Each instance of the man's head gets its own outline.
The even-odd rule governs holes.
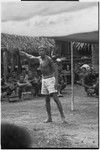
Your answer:
[[[46,47],[42,45],[42,46],[39,47],[39,54],[41,57],[45,57],[46,53]]]

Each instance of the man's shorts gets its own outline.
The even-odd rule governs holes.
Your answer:
[[[42,77],[42,83],[41,94],[46,95],[54,93],[58,92],[57,91],[55,88],[55,77],[52,77],[44,79]]]

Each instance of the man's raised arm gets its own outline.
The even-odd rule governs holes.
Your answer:
[[[24,56],[30,59],[39,59],[39,57],[34,56],[22,51],[19,51],[19,54],[22,56]]]

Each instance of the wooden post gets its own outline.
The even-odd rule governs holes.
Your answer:
[[[73,112],[74,108],[74,80],[73,67],[73,42],[71,42],[71,87],[72,91],[71,102],[71,109]]]

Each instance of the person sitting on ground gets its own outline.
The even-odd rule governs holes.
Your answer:
[[[79,70],[79,81],[77,81],[77,84],[82,85],[83,85],[84,79],[84,78],[87,74],[87,70],[88,71],[85,67],[80,67]]]
[[[22,92],[25,91],[26,86],[28,88],[32,86],[28,80],[23,77],[25,76],[21,75],[19,81],[17,83],[18,88],[18,92],[19,100],[21,100],[22,96]]]
[[[1,87],[2,97],[7,97],[9,101],[9,95],[10,97],[12,93],[15,92],[16,94],[17,84],[16,83],[12,81],[12,77],[9,77],[8,82],[5,82],[3,78],[1,82]]]
[[[91,95],[91,91],[90,93],[91,89],[93,89],[93,87],[96,81],[96,74],[91,71],[93,70],[89,69],[87,72],[87,74],[85,74],[83,82],[82,86],[83,85],[85,90],[87,94],[87,95]]]
[[[58,77],[58,95],[59,97],[63,97],[62,92],[66,87],[67,83],[65,82],[64,81],[63,74],[59,74]]]
[[[97,80],[95,84],[94,85],[93,84],[94,92],[98,97],[99,95],[99,76],[97,76]]]
[[[40,77],[36,74],[34,74],[33,80],[31,82],[33,88],[35,93],[34,92],[34,96],[37,96],[35,97],[40,96],[40,92],[41,86]]]
[[[90,95],[95,96],[99,96],[99,76],[97,72],[96,77],[96,81],[90,89],[89,91]]]

